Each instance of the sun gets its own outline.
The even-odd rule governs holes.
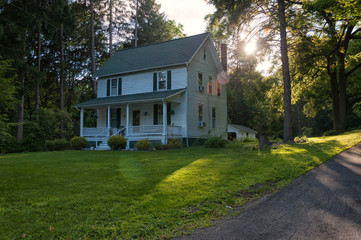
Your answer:
[[[255,53],[255,52],[257,49],[257,45],[256,41],[252,40],[248,42],[247,42],[245,46],[245,51],[247,55],[251,55],[251,54]]]

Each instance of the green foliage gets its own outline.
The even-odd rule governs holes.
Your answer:
[[[80,150],[86,147],[87,147],[87,140],[83,137],[76,136],[74,137],[70,140],[70,145],[71,149],[76,150]]]
[[[308,141],[308,140],[307,136],[300,136],[302,137],[297,136],[294,138],[294,142],[297,143],[304,143]]]
[[[0,239],[21,239],[24,233],[28,239],[51,239],[55,236],[59,239],[84,239],[84,236],[94,239],[161,239],[163,235],[170,238],[190,233],[195,229],[208,226],[218,219],[233,214],[224,206],[230,206],[237,209],[252,199],[256,199],[268,192],[276,191],[283,188],[294,179],[321,164],[336,154],[361,141],[361,130],[343,135],[330,137],[311,138],[310,143],[286,145],[281,148],[264,151],[254,150],[245,150],[231,144],[222,149],[188,148],[182,150],[145,152],[127,151],[121,153],[105,151],[76,151],[10,154],[0,156],[0,187],[5,194],[1,195],[0,208],[2,212],[0,235]]]
[[[324,131],[323,136],[332,136],[336,135],[336,132],[334,130],[330,130],[325,132]]]
[[[138,143],[135,144],[135,148],[140,151],[147,151],[152,147],[152,143],[147,139],[142,139],[136,142]]]
[[[45,142],[45,146],[46,150],[51,151],[61,151],[69,149],[70,145],[69,141],[68,141],[64,139],[57,139],[53,140],[49,140]]]
[[[300,130],[302,131],[302,135],[305,136],[309,137],[313,136],[313,132],[312,128],[304,127]]]
[[[174,149],[178,149],[182,147],[182,144],[180,140],[178,139],[169,139],[167,144],[161,144],[159,143],[155,145],[155,149],[158,150],[165,150]]]
[[[211,137],[210,137],[205,141],[204,146],[207,148],[221,148],[225,147],[225,146],[227,142],[227,141],[220,136],[213,136]]]
[[[122,136],[113,136],[109,137],[109,138],[107,142],[108,146],[111,147],[112,150],[117,150],[124,149],[126,146],[126,139]]]

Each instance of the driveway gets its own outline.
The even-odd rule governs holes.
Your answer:
[[[223,239],[227,240],[236,239],[346,239],[361,239],[361,142],[355,146],[334,157],[315,169],[300,177],[282,190],[271,196],[265,197],[249,204],[241,214],[231,220],[223,220],[218,224],[205,229],[196,229],[192,235],[181,238],[198,240],[205,239]]]

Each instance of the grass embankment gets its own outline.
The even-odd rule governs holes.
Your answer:
[[[135,238],[154,239],[167,238],[191,232],[196,227],[208,226],[212,221],[228,214],[232,214],[235,208],[267,192],[280,189],[291,181],[340,152],[361,141],[361,130],[339,136],[312,138],[308,143],[288,145],[273,150],[249,150],[242,144],[229,144],[225,149],[215,149],[195,148],[179,150],[148,152],[75,151],[9,154],[0,156],[0,239],[130,239]]]

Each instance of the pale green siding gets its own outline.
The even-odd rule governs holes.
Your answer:
[[[188,107],[188,115],[187,119],[188,125],[188,138],[206,138],[210,136],[223,136],[225,139],[227,135],[227,94],[226,85],[221,85],[221,95],[217,97],[217,81],[219,73],[222,71],[216,51],[211,40],[208,38],[205,43],[204,43],[188,66],[188,84],[187,88],[188,94],[188,99],[187,103]],[[202,128],[198,127],[198,104],[203,104],[203,121],[206,122],[206,127]],[[198,73],[201,72],[203,76],[203,82],[204,90],[199,92],[198,85]],[[208,92],[208,79],[210,75],[214,82],[212,87],[214,92],[211,96]],[[216,128],[212,128],[212,107],[216,107]],[[206,49],[206,57],[204,60],[204,49]]]

